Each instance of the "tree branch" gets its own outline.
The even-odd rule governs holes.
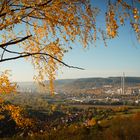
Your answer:
[[[3,50],[1,57],[2,60],[4,56],[5,51],[6,52],[5,48],[6,50],[6,46]]]
[[[13,57],[2,59],[1,58],[0,62],[10,61],[11,60],[15,60],[21,58],[23,58],[36,55],[43,55],[48,56],[52,58],[65,66],[69,68],[74,68],[82,70],[84,70],[84,69],[79,67],[71,66],[58,59],[55,57],[54,57],[47,53],[40,53],[42,52],[32,53],[24,52],[24,54],[22,53],[14,52],[12,53],[20,54],[19,56]],[[12,52],[11,53],[13,52],[8,50],[8,52]]]
[[[13,51],[6,49],[6,47],[1,48],[6,52],[14,54],[21,55],[25,53],[23,51],[22,53]]]
[[[0,43],[0,48],[2,48],[9,45],[13,45],[21,42],[27,39],[33,35],[29,35],[27,36],[15,41],[11,40],[8,42],[1,44]]]

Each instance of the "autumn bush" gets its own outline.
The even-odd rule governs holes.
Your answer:
[[[140,133],[139,135],[140,129],[140,113],[136,113],[136,114],[130,117],[125,117],[121,116],[117,117],[111,121],[110,127],[105,130],[104,135],[104,139],[110,138],[108,139],[111,140],[140,140]]]
[[[37,140],[61,140],[140,140],[140,134],[139,136],[140,126],[140,113],[133,114],[135,115],[124,117],[123,115],[121,116],[117,116],[112,119],[107,121],[108,125],[104,126],[100,126],[100,124],[97,124],[93,126],[88,127],[83,125],[79,125],[75,123],[68,126],[59,127],[59,129],[51,129],[41,134],[42,133],[35,133],[31,136],[27,136],[25,137],[17,135],[14,136],[8,139],[8,138],[5,140]]]
[[[29,133],[26,131],[29,131],[32,127],[33,129],[34,124],[33,120],[27,117],[27,115],[25,115],[24,111],[21,107],[10,104],[9,103],[7,104],[4,102],[0,104],[1,111],[0,112],[0,117],[1,115],[0,122],[0,137],[7,137],[12,136],[20,132]]]

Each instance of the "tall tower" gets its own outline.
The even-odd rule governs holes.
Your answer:
[[[120,84],[121,88],[121,92],[119,93],[124,94],[125,94],[125,73],[123,71],[123,75],[121,77],[121,86]]]
[[[124,96],[125,92],[125,73],[123,71],[122,83],[122,93]]]
[[[125,94],[125,73],[123,71],[123,76],[121,78],[121,84],[122,94]]]

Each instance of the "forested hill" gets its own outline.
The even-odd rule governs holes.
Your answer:
[[[62,86],[64,87],[69,86],[82,89],[84,88],[85,89],[95,87],[99,87],[105,85],[120,85],[121,83],[121,77],[110,77],[106,78],[87,78],[73,79],[57,80],[56,79],[55,84],[56,88],[58,86]],[[125,84],[131,85],[140,84],[140,77],[125,77]]]
[[[106,85],[113,85],[117,86],[118,84],[120,87],[121,83],[121,77],[110,77],[106,78],[88,78],[72,79],[56,80],[55,83],[55,87],[56,91],[61,91],[59,90],[64,91],[69,90],[86,89],[90,89],[96,87],[100,87]],[[20,89],[22,89],[24,91],[30,90],[31,88],[32,92],[34,89],[36,92],[37,88],[37,84],[36,84],[32,82],[22,82],[18,83]],[[128,85],[133,85],[140,84],[140,77],[125,77],[125,84]],[[45,82],[48,83],[48,81]]]

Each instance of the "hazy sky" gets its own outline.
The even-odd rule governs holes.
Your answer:
[[[84,68],[86,69],[84,70],[70,69],[65,67],[60,70],[57,74],[57,78],[61,79],[70,78],[98,77],[119,76],[120,76],[124,71],[126,76],[140,76],[140,44],[136,39],[134,34],[131,28],[126,24],[126,26],[122,28],[121,27],[119,31],[119,35],[120,36],[115,39],[107,41],[109,47],[105,48],[104,43],[100,40],[97,41],[96,45],[96,49],[92,43],[87,49],[83,49],[82,46],[76,45],[74,46],[72,51],[66,54],[63,61],[70,65],[77,66]],[[0,64],[0,71],[2,71],[5,69],[11,69],[12,71],[12,75],[11,79],[14,81],[32,81],[33,76],[35,73],[35,71],[30,63],[27,62],[23,59],[18,59],[20,60],[6,62]],[[101,16],[99,17],[98,18],[98,25],[102,25],[104,21]],[[98,1],[97,6],[102,1],[103,3],[103,0],[95,0]],[[102,6],[102,10],[104,10],[105,6]]]

